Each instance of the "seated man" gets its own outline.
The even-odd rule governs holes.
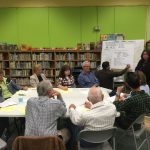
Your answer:
[[[89,88],[93,86],[98,86],[99,84],[97,78],[96,78],[94,73],[90,71],[90,62],[88,61],[84,61],[86,62],[83,62],[82,66],[83,70],[79,75],[78,80],[78,84],[79,82],[80,87],[85,88]]]
[[[121,113],[120,117],[116,118],[116,125],[121,128],[126,129],[132,124],[132,122],[136,120],[141,114],[145,113],[149,113],[150,111],[150,96],[143,91],[140,90],[140,78],[138,74],[134,72],[131,72],[127,73],[126,81],[126,85],[130,87],[131,88],[131,92],[129,97],[125,99],[120,98],[120,94],[122,93],[124,87],[118,87],[117,90],[116,96],[116,100],[114,103],[116,107],[117,111],[121,112],[125,112],[123,113]],[[138,129],[138,126],[137,127]]]
[[[21,90],[25,90],[29,89],[27,87],[23,87],[16,85],[14,81],[10,80],[9,78],[5,78],[3,75],[3,71],[4,70],[0,69],[0,103],[9,98],[18,91]],[[9,135],[8,136],[9,132],[8,134],[9,130],[8,132],[9,124],[9,119],[5,117],[1,117],[3,118],[0,118],[0,137],[1,137],[4,131],[5,127],[7,129],[6,134],[7,135],[3,135],[6,138],[3,140],[7,140]]]
[[[110,66],[108,61],[102,63],[102,67],[103,69],[98,71],[97,70],[95,74],[100,84],[100,86],[108,89],[113,89],[113,78],[116,77],[120,76],[127,72],[130,67],[130,65],[127,65],[124,70],[113,72],[115,71],[110,70]]]
[[[78,125],[76,126],[81,126],[85,129],[88,130],[92,130],[97,131],[111,128],[113,127],[116,115],[116,109],[114,104],[104,101],[103,100],[103,95],[101,90],[100,87],[92,87],[89,91],[88,95],[88,99],[89,101],[85,103],[85,107],[89,108],[90,110],[81,114],[82,113],[78,113],[77,109],[76,111],[76,106],[73,104],[70,105],[69,110],[70,118],[73,124]]]
[[[37,87],[37,92],[39,97],[37,98],[32,97],[27,101],[26,112],[26,120],[25,135],[28,136],[53,136],[58,135],[57,126],[57,121],[60,117],[64,116],[67,110],[64,102],[62,98],[61,94],[54,90],[50,82],[51,81],[45,80],[39,83]],[[63,135],[66,134],[67,130],[62,130],[65,132],[61,132],[65,142],[67,141],[66,138],[70,136],[68,135],[64,137]],[[58,98],[56,99],[55,100],[55,95]]]

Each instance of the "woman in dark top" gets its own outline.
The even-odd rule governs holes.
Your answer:
[[[71,74],[71,70],[69,66],[67,65],[65,65],[61,68],[59,76],[58,82],[57,86],[58,84],[58,88],[65,90],[68,90],[68,88],[72,88],[75,87],[74,78]]]
[[[150,87],[150,51],[146,50],[144,50],[141,55],[141,58],[139,62],[138,63],[137,67],[134,69],[137,70],[141,71],[145,74],[147,82],[147,83]]]

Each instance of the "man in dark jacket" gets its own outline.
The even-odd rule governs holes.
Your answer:
[[[128,65],[124,68],[126,69],[120,70],[122,71],[115,72],[111,70],[110,71],[110,66],[108,61],[106,61],[102,63],[102,67],[103,69],[96,72],[95,74],[98,80],[99,80],[100,86],[108,89],[113,89],[113,78],[116,77],[123,75],[130,67],[130,65]]]

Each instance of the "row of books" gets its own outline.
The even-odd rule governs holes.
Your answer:
[[[59,53],[61,54],[56,54],[56,60],[74,60],[75,58],[75,54],[71,53],[67,53],[63,54]]]
[[[3,60],[3,56],[1,52],[0,55],[0,60]]]
[[[33,65],[38,64],[40,64],[41,65],[43,69],[47,69],[54,68],[54,63],[52,62],[37,62],[39,63],[35,62],[34,61]]]
[[[1,66],[1,68],[9,68],[9,63],[4,61],[5,62],[0,62]]]
[[[54,70],[44,70],[44,74],[48,77],[50,76],[54,76]]]
[[[62,62],[57,62],[56,64],[56,68],[61,68],[62,66],[67,64],[68,65],[72,68],[73,67],[76,65],[75,62],[70,62],[60,61]]]
[[[23,69],[31,69],[32,67],[32,63],[30,62],[10,62],[10,68],[12,69],[16,69],[14,68],[18,69],[22,68]]]
[[[0,68],[3,68],[3,64],[4,63],[0,62]]]
[[[9,68],[9,63],[4,61],[5,62],[0,62],[0,68],[5,68],[3,69]]]
[[[56,70],[56,77],[58,77],[60,72],[59,70]]]
[[[15,54],[10,54],[9,56],[9,60],[19,61],[22,60],[31,61],[31,54],[29,53],[22,54],[18,54],[14,53]]]
[[[30,76],[31,74],[31,70],[11,70],[10,73],[11,76],[19,76],[17,77],[22,76]]]
[[[30,79],[28,78],[18,78],[16,79],[15,80],[16,84],[19,85],[30,85]]]
[[[35,54],[36,53],[32,54],[32,59],[35,60],[52,60],[52,53],[43,53]]]
[[[78,56],[78,60],[97,60],[98,58],[97,59],[98,55],[97,54],[89,53],[85,53],[83,54],[79,54]],[[100,59],[100,58],[99,57],[99,59]]]
[[[4,43],[0,43],[0,50],[18,50],[18,46],[15,44],[16,45],[12,44]]]

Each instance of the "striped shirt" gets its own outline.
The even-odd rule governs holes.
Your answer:
[[[87,111],[81,114],[76,110],[72,108],[69,111],[71,121],[76,125],[82,126],[87,130],[92,130],[97,131],[111,128],[113,127],[117,111],[116,113],[116,110],[115,105],[112,104],[112,103],[104,101],[102,101],[93,105],[89,112]]]

